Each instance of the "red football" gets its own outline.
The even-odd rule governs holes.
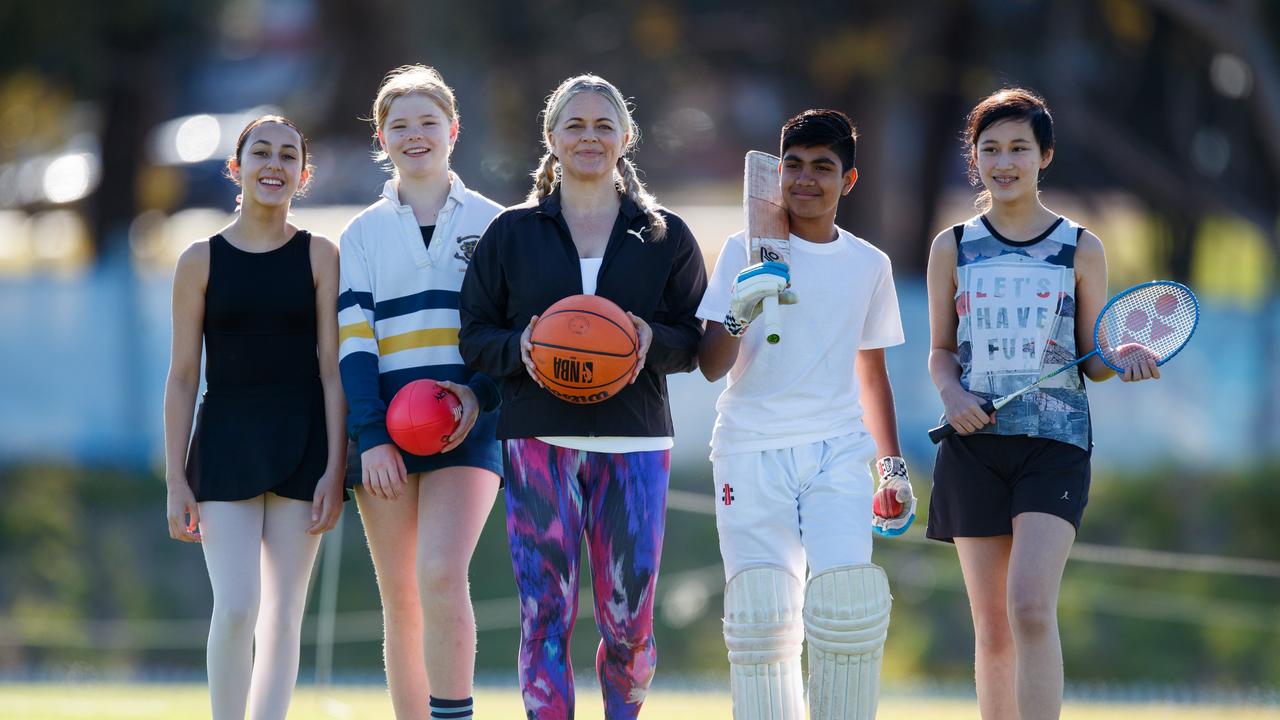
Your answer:
[[[421,456],[436,454],[447,444],[446,440],[458,426],[462,415],[461,403],[455,395],[430,379],[422,379],[407,384],[398,391],[388,407],[386,418],[386,426],[395,444],[408,453]]]
[[[902,503],[898,501],[895,490],[887,487],[877,491],[873,497],[873,512],[876,516],[884,518],[894,518],[900,515],[903,509]]]

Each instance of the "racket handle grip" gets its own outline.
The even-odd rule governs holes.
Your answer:
[[[928,434],[931,441],[936,444],[949,437],[956,434],[956,429],[948,421],[930,430]],[[981,406],[982,410],[989,415],[995,412],[996,408],[991,400],[985,400]]]
[[[765,338],[768,344],[779,344],[781,337],[781,322],[777,295],[768,295],[764,297],[762,315],[765,333]]]

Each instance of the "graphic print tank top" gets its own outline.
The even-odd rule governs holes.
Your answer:
[[[962,385],[971,393],[990,400],[1017,390],[1043,374],[1073,362],[1077,357],[1075,329],[1076,312],[1074,254],[1084,228],[1062,216],[1038,237],[1020,243],[1002,237],[981,214],[953,228],[957,243],[957,342]],[[1090,419],[1082,372],[1066,371],[1016,399],[996,413],[997,422],[981,432],[1005,435],[1026,435],[1057,440],[1089,450],[1091,445]]]

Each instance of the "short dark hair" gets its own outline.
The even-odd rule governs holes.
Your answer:
[[[847,172],[855,166],[855,158],[857,131],[849,117],[841,111],[827,109],[809,109],[791,118],[783,125],[781,133],[780,153],[784,155],[787,149],[793,147],[826,147],[832,150],[841,161],[841,172]]]
[[[975,186],[981,184],[974,155],[979,136],[988,128],[997,123],[1008,120],[1028,122],[1042,156],[1054,148],[1054,132],[1052,116],[1044,99],[1033,91],[1023,88],[1005,88],[984,98],[971,110],[966,119],[964,138],[968,148],[969,177]]]

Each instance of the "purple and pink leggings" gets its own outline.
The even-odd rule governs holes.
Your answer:
[[[523,699],[528,718],[540,720],[569,720],[574,714],[574,688],[569,649],[577,609],[580,547],[585,533],[591,570],[596,623],[602,638],[596,654],[596,669],[604,698],[606,719],[617,720],[637,717],[657,664],[652,626],[654,598],[664,527],[669,468],[669,450],[613,454],[567,449],[529,438],[506,441],[512,471],[506,481],[507,531],[521,605],[521,641],[518,666]]]

